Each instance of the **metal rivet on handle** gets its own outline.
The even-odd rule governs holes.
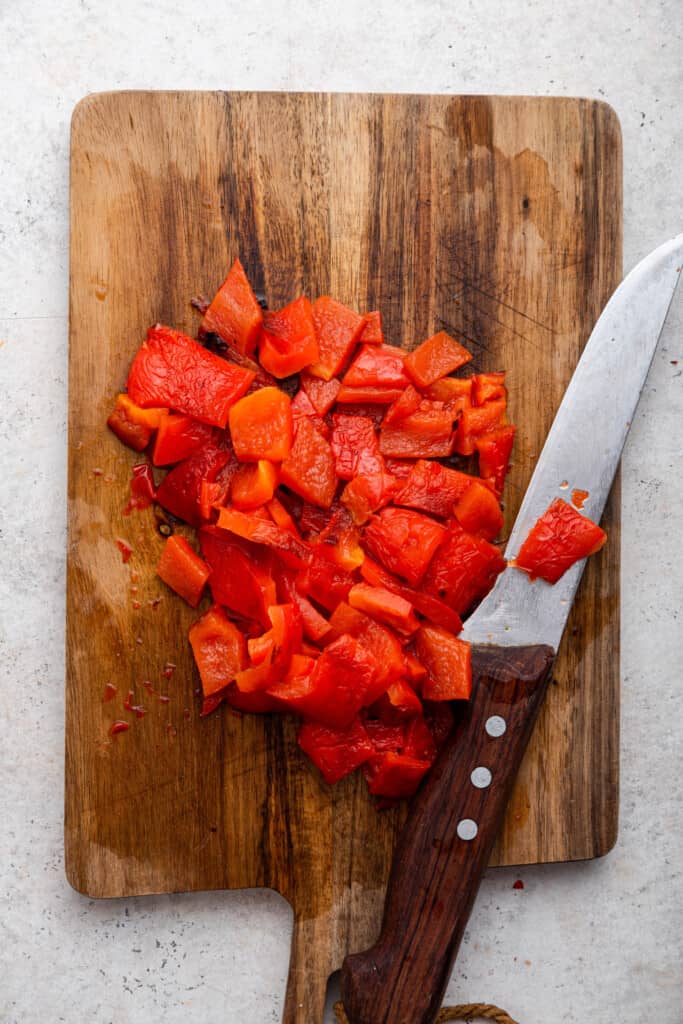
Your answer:
[[[457,834],[459,838],[465,841],[469,841],[475,838],[478,831],[477,823],[471,819],[462,819],[457,826]]]
[[[493,715],[486,720],[485,729],[488,735],[493,738],[497,738],[501,736],[505,733],[507,726],[505,721],[501,716]]]
[[[490,786],[492,779],[492,775],[490,770],[483,766],[478,766],[471,772],[471,781],[474,786],[479,789],[484,789]]]

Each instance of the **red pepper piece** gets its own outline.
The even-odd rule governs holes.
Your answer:
[[[504,424],[506,404],[505,399],[497,399],[486,403],[482,406],[467,408],[462,411],[456,431],[454,451],[462,455],[471,455],[475,452],[477,439]]]
[[[384,723],[405,723],[406,719],[422,713],[422,704],[417,694],[411,685],[403,679],[398,679],[390,684],[385,692],[375,704],[373,709]]]
[[[173,535],[166,540],[156,571],[163,581],[177,593],[192,607],[196,607],[201,599],[210,571],[207,565],[194,551],[184,537]]]
[[[421,715],[413,717],[407,724],[403,752],[412,757],[432,763],[437,759],[437,747],[426,719]]]
[[[383,465],[379,452],[378,442],[372,421],[368,418],[351,416],[335,413],[332,418],[333,424],[331,440],[331,447],[335,457],[335,472],[340,479],[349,480],[360,474],[368,474],[373,475],[380,471]]]
[[[493,372],[473,375],[472,380],[472,401],[475,406],[481,406],[491,400],[506,399],[505,376],[505,372]]]
[[[252,542],[265,545],[278,551],[289,564],[299,567],[305,565],[310,558],[310,551],[306,545],[287,530],[276,525],[269,518],[265,519],[253,513],[247,513],[230,508],[221,508],[217,523],[218,528],[227,531]]]
[[[403,387],[384,387],[371,385],[361,386],[349,386],[343,383],[339,390],[336,401],[338,405],[349,405],[360,406],[370,404],[381,406],[390,405],[400,399],[403,393]],[[381,413],[376,415],[381,421]]]
[[[373,746],[361,721],[357,718],[345,729],[332,729],[313,722],[303,724],[299,729],[298,744],[318,768],[328,784],[335,783],[364,763],[374,752]]]
[[[389,684],[405,675],[405,664],[400,643],[394,633],[368,616],[351,607],[345,602],[339,602],[330,619],[330,636],[337,637],[346,634],[357,637],[374,656],[377,666],[377,675],[376,684],[370,697],[369,704],[380,698]]]
[[[277,525],[291,533],[296,537],[300,538],[299,530],[294,520],[280,500],[274,496],[267,504],[267,509],[273,521]]]
[[[388,425],[398,422],[406,417],[417,411],[423,398],[414,386],[408,385],[399,398],[388,409],[384,417],[383,424]]]
[[[310,369],[311,374],[328,382],[339,373],[350,357],[366,324],[365,318],[329,297],[325,296],[316,299],[312,306],[312,311],[318,343],[319,355]]]
[[[605,544],[607,537],[605,532],[594,522],[581,514],[565,501],[557,498],[549,507],[532,528],[513,563],[515,567],[529,573],[531,579],[540,578],[554,584],[577,561],[595,553]]]
[[[313,681],[312,675],[317,659],[301,655],[293,655],[291,660],[289,669],[284,679],[270,686],[267,692],[277,703],[281,710],[289,711],[309,718],[309,711],[317,709],[320,697],[317,686]]]
[[[219,440],[212,440],[201,450],[175,466],[165,477],[157,488],[156,499],[161,506],[174,515],[195,526],[200,526],[202,522],[200,503],[202,480],[214,481],[220,470],[228,464],[231,458],[231,452]]]
[[[305,502],[303,506],[299,522],[299,528],[303,534],[319,535],[327,528],[330,521],[330,513],[334,514],[335,505],[333,504],[329,511]]]
[[[257,461],[261,459],[278,462],[287,458],[291,451],[293,430],[290,398],[278,388],[263,388],[243,398],[233,406],[229,413],[230,432],[235,454],[240,461]]]
[[[155,440],[152,456],[153,465],[160,466],[180,462],[196,452],[209,442],[213,432],[212,427],[189,416],[168,414],[160,418],[158,430]]]
[[[343,634],[327,646],[318,659],[310,678],[310,685],[305,716],[334,728],[345,728],[352,722],[360,708],[375,700],[377,665],[374,657],[361,641],[347,634]]]
[[[253,372],[234,365],[206,350],[196,341],[178,331],[157,324],[148,330],[147,336],[133,362],[128,379],[128,391],[133,401],[142,407],[159,406],[168,407],[209,424],[225,428],[230,407],[247,391],[254,377]]]
[[[411,588],[402,583],[371,559],[366,557],[361,567],[361,573],[364,579],[372,586],[381,586],[403,597],[410,602],[417,611],[431,621],[455,634],[462,630],[462,623],[457,613],[437,597]]]
[[[414,587],[420,582],[435,552],[445,535],[444,528],[426,516],[410,510],[390,508],[383,510],[373,517],[365,530],[363,539],[364,547],[388,569],[406,578]]]
[[[203,715],[212,711],[225,696],[225,692],[245,663],[246,655],[244,636],[236,626],[228,620],[221,608],[215,605],[189,628],[189,639],[200,676],[204,701]]]
[[[386,456],[405,458],[435,458],[448,456],[452,453],[455,437],[453,426],[455,415],[447,404],[423,400],[417,411],[405,417],[397,423],[383,425],[380,435],[380,451]]]
[[[209,583],[214,600],[247,619],[255,621],[267,629],[270,625],[267,609],[277,601],[276,588],[271,574],[273,559],[271,551],[255,544],[250,543],[216,527],[203,527],[199,534],[202,553],[210,569]]]
[[[472,377],[465,378],[445,377],[431,384],[425,391],[425,395],[428,399],[447,402],[454,412],[459,412],[472,405]]]
[[[403,747],[405,739],[405,720],[399,719],[395,722],[389,722],[381,719],[365,718],[364,724],[375,753],[382,753],[390,751],[399,752]]]
[[[312,417],[317,416],[316,410],[311,401],[308,395],[304,389],[300,388],[292,400],[291,405],[292,414],[294,418],[301,416]]]
[[[347,387],[360,388],[374,387],[381,388],[406,388],[411,382],[405,370],[405,355],[399,348],[389,345],[364,345],[359,351],[342,379],[342,384]]]
[[[364,767],[369,790],[373,795],[396,799],[408,798],[414,794],[424,776],[431,766],[430,761],[423,761],[402,753],[387,752],[383,754],[373,756]]]
[[[454,507],[454,513],[458,521],[464,529],[470,533],[492,540],[499,534],[503,524],[503,515],[497,497],[485,483],[474,479]]]
[[[232,481],[231,490],[231,501],[236,508],[243,509],[250,509],[258,507],[270,502],[273,497],[278,481],[277,469],[273,463],[267,460],[260,460],[256,463],[244,465],[239,468]]]
[[[384,467],[384,460],[379,455],[379,468],[375,473],[360,475],[349,482],[342,493],[340,500],[348,510],[355,525],[361,526],[367,522],[371,515],[389,502],[392,498],[396,490],[396,482]]]
[[[396,493],[393,500],[395,504],[423,510],[448,519],[452,514],[454,504],[461,499],[476,478],[456,470],[444,466],[436,461],[417,460],[400,490]]]
[[[319,642],[330,633],[330,626],[328,622],[303,594],[299,592],[296,582],[296,577],[293,571],[283,568],[277,572],[277,583],[279,596],[284,601],[296,604],[302,619],[304,635],[314,642]]]
[[[382,587],[372,587],[364,583],[358,583],[353,586],[348,594],[348,603],[354,608],[391,627],[403,634],[409,635],[417,630],[419,623],[414,614],[412,605],[402,597]]]
[[[319,543],[312,546],[310,560],[305,570],[300,576],[297,582],[297,587],[302,594],[309,595],[323,607],[332,612],[340,601],[345,601],[354,583],[352,575],[328,555],[328,545],[324,543]]]
[[[311,375],[310,371],[302,371],[300,375],[301,386],[308,398],[315,412],[322,417],[330,410],[336,399],[341,385],[337,379],[325,380]]]
[[[262,333],[259,349],[259,361],[264,368],[276,378],[281,379],[299,371],[310,364],[316,362],[319,353],[310,300],[303,295],[277,312],[267,312],[264,316]]]
[[[492,482],[499,497],[502,493],[515,435],[516,429],[512,424],[494,430],[475,438],[475,446],[479,456],[479,470],[481,477]]]
[[[334,465],[334,455],[329,444],[314,427],[308,418],[297,418],[294,427],[294,440],[289,457],[281,464],[281,482],[310,503],[328,509],[333,501],[337,483]]]
[[[302,623],[297,607],[291,603],[279,605],[272,605],[267,609],[272,628],[262,636],[249,641],[250,666],[236,675],[235,680],[237,686],[243,693],[266,689],[279,682],[286,676],[293,654],[300,652],[302,640]]]
[[[410,652],[406,651],[404,655],[406,666],[408,681],[419,690],[422,683],[427,676],[427,672],[423,664]]]
[[[451,705],[446,702],[433,702],[425,701],[423,705],[425,718],[432,734],[438,751],[442,748],[451,733],[455,723],[455,717]]]
[[[403,480],[407,479],[417,460],[409,459],[385,458],[385,465],[389,473],[398,480]]]
[[[506,563],[498,548],[482,538],[476,537],[468,533],[457,523],[452,523],[443,543],[430,564],[423,581],[423,590],[439,598],[460,615],[467,613],[473,603],[486,595],[493,585],[498,574],[505,569]]]
[[[405,367],[408,373],[418,386],[423,388],[432,384],[437,380],[458,369],[472,359],[471,353],[445,332],[441,331],[429,338],[407,356],[405,362]]]
[[[372,311],[363,315],[364,325],[359,341],[364,344],[377,344],[379,345],[384,343],[384,338],[381,311]]]
[[[156,499],[156,492],[155,483],[151,468],[148,463],[143,463],[133,466],[132,477],[130,481],[130,499],[122,512],[127,517],[133,510],[143,510],[149,507]]]
[[[221,699],[236,710],[249,713],[267,713],[281,710],[281,705],[266,691],[243,692],[233,682],[225,691]]]
[[[161,421],[170,411],[166,408],[153,407],[147,408],[143,408],[135,404],[128,394],[120,393],[117,397],[116,408],[124,410],[129,421],[133,423],[137,423],[148,428],[153,431],[158,429]]]
[[[235,345],[241,353],[248,354],[253,351],[259,339],[263,316],[262,312],[240,261],[236,259],[227,276],[204,315],[200,329],[202,333],[216,333],[227,342]]]
[[[123,444],[138,452],[144,451],[152,438],[153,432],[151,428],[130,419],[125,408],[117,404],[110,414],[107,420],[107,425]]]
[[[422,695],[425,699],[435,701],[461,699],[469,699],[472,687],[471,658],[471,649],[470,644],[453,636],[446,631],[434,626],[424,626],[417,632],[415,642],[417,655],[427,670],[427,678],[422,685]]]

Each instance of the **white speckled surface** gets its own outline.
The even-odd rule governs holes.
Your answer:
[[[496,0],[331,3],[315,0],[243,4],[204,0],[198,12],[178,0],[80,0],[0,1],[0,346],[2,486],[0,490],[0,780],[0,1023],[5,1024],[144,1024],[263,1024],[281,1019],[291,915],[284,901],[269,892],[203,894],[96,903],[76,895],[65,882],[62,857],[63,689],[68,132],[72,107],[86,92],[122,88],[242,88],[531,93],[600,96],[616,107],[623,127],[625,171],[625,266],[683,227],[681,0],[576,0],[565,4]],[[484,881],[448,993],[451,1001],[489,1000],[504,1006],[523,1024],[602,1022],[676,1024],[683,1018],[683,930],[681,662],[683,411],[683,292],[674,303],[624,458],[622,788],[620,837],[616,849],[600,862],[491,872]],[[512,890],[519,874],[526,888]]]

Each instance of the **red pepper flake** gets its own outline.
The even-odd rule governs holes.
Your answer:
[[[126,731],[131,727],[128,722],[121,720],[115,720],[112,724],[109,730],[109,734],[113,736]]]
[[[573,489],[571,496],[571,504],[579,511],[583,509],[585,501],[589,498],[589,492],[581,489]]]
[[[143,510],[147,508],[154,502],[156,495],[154,480],[150,464],[143,463],[133,466],[133,473],[130,483],[130,500],[123,510],[123,515],[128,516],[135,510]]]
[[[175,671],[177,666],[173,663],[167,662],[164,667],[161,674],[167,679],[170,679]]]
[[[137,718],[142,718],[147,714],[147,710],[144,706],[140,705],[133,705],[132,710],[135,714]]]
[[[104,690],[103,702],[107,703],[113,700],[117,693],[117,687],[111,683],[107,683]]]
[[[513,883],[513,884],[512,888],[516,890],[522,890],[525,888],[523,880],[519,879]]]
[[[129,690],[126,698],[124,699],[123,704],[124,709],[128,711],[133,711],[134,690]]]
[[[123,564],[127,563],[130,559],[133,549],[128,543],[121,539],[117,539],[116,543],[118,548],[121,553]]]

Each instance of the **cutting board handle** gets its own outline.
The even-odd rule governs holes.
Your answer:
[[[342,999],[351,1024],[432,1024],[437,1015],[479,884],[501,825],[509,795],[548,683],[556,652],[547,646],[499,647],[482,645],[473,647],[474,696],[415,798],[397,847],[388,886],[380,940],[371,950],[347,957],[342,968]]]
[[[323,1019],[329,976],[331,972],[332,938],[329,916],[324,914],[319,917],[304,918],[295,915],[293,928],[288,978],[282,1024],[323,1024]]]

